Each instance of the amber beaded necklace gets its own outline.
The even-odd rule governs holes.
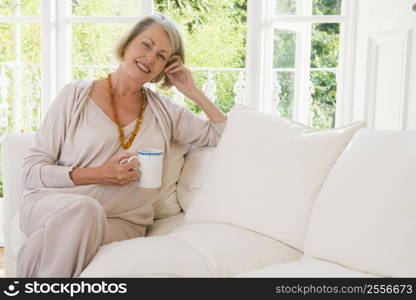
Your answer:
[[[112,86],[111,79],[111,75],[110,73],[107,77],[108,87],[109,85],[109,91],[112,109],[113,109],[115,122],[117,125],[119,133],[119,137],[120,143],[123,149],[129,149],[132,144],[139,131],[142,121],[143,113],[146,107],[147,102],[145,93],[143,87],[141,90],[144,99],[143,104],[141,108],[138,113],[136,123],[133,131],[130,137],[126,143],[124,141],[125,138],[124,133],[118,114],[117,114],[115,98]]]

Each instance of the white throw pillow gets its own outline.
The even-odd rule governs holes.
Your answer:
[[[362,121],[340,129],[319,131],[272,115],[252,111],[248,109],[239,107],[233,110],[229,115],[228,122],[206,175],[202,186],[186,215],[186,222],[221,222],[237,225],[277,239],[302,251],[304,236],[314,202],[317,195],[331,168],[356,131],[365,125]]]
[[[166,171],[162,180],[162,186],[159,192],[159,195],[154,205],[155,210],[155,214],[154,218],[157,219],[164,218],[176,215],[181,212],[181,208],[178,201],[177,196],[176,190],[178,181],[180,176],[184,161],[184,156],[191,146],[189,145],[170,144],[170,153],[168,161]]]
[[[186,212],[190,206],[202,184],[205,175],[210,164],[214,153],[215,147],[197,147],[193,146],[186,155],[179,181],[177,185],[177,193],[178,201],[184,211]]]
[[[335,262],[356,270],[384,276],[416,277],[416,131],[360,130],[355,136],[334,167],[320,193],[313,211],[305,242],[305,252],[311,256]]]

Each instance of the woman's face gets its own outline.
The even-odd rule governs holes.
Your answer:
[[[142,82],[149,82],[160,74],[165,69],[166,65],[170,58],[172,53],[172,47],[168,36],[164,29],[159,24],[153,24],[131,41],[128,45],[125,50],[123,61],[123,69],[127,72],[128,76]]]

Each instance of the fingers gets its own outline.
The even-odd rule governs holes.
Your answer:
[[[177,67],[183,65],[179,62],[175,62],[170,65],[170,66],[165,69],[165,72],[169,73],[172,69],[177,68]]]
[[[176,61],[174,62],[167,67],[165,68],[165,72],[169,72],[169,70],[171,70],[176,67],[181,65],[182,63],[180,61]]]
[[[122,186],[125,185],[136,182],[140,179],[141,174],[140,171],[139,171],[133,170],[135,171],[131,171],[127,172],[129,173],[127,177],[125,177],[122,179],[118,181],[118,185]]]
[[[135,172],[130,172],[131,174],[129,178],[130,180],[130,182],[138,181],[140,177],[140,172],[138,171],[133,171]]]
[[[170,58],[168,63],[177,62],[182,63],[182,60],[180,56],[178,55],[172,55],[174,56],[170,56],[172,57]]]
[[[163,70],[167,73],[171,73],[174,69],[183,65],[182,61],[180,56],[176,55],[173,55],[169,61],[170,62],[171,62],[168,67]]]
[[[112,183],[116,185],[123,186],[131,183],[136,182],[139,180],[141,174],[140,171],[132,169],[133,170],[127,171],[129,170],[125,170],[121,172],[114,178],[113,177]]]
[[[184,65],[180,65],[180,66],[174,68],[167,72],[169,74],[173,74],[177,72],[186,69],[182,66]]]
[[[120,172],[124,173],[127,172],[137,171],[139,168],[139,163],[137,159],[134,159],[130,161],[127,160],[123,161],[123,159],[120,163],[119,168]]]
[[[119,163],[124,163],[128,161],[126,160],[133,156],[135,155],[132,153],[126,152],[122,152],[117,154],[112,158],[115,160]]]
[[[136,156],[131,156],[130,158],[126,159],[126,158],[122,160],[122,161],[118,167],[117,184],[121,186],[125,185],[138,180],[139,176],[139,173],[138,168],[139,164],[138,160]]]
[[[127,163],[126,165],[125,163],[124,169],[129,171],[134,170],[138,170],[139,163],[137,159],[133,160],[132,161]]]

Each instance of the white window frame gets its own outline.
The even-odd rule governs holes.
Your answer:
[[[35,19],[40,19],[41,25],[41,45],[42,53],[41,57],[42,77],[42,115],[43,117],[56,95],[67,83],[71,81],[72,65],[71,59],[72,55],[71,50],[71,43],[72,35],[71,28],[72,24],[81,23],[135,23],[139,17],[153,12],[153,5],[152,0],[141,0],[137,16],[130,17],[114,16],[104,17],[76,16],[72,16],[71,11],[71,0],[41,0],[41,17]]]
[[[357,0],[342,0],[341,14],[333,16],[329,15],[319,16],[308,15],[286,16],[280,16],[274,15],[275,7],[275,0],[248,0],[248,14],[247,59],[246,63],[247,69],[247,104],[252,108],[259,111],[270,113],[275,113],[272,100],[273,86],[273,31],[276,26],[280,28],[293,29],[304,24],[319,23],[340,23],[340,50],[337,68],[317,68],[312,70],[321,70],[332,71],[336,73],[337,83],[336,126],[341,126],[352,121],[352,101],[353,73],[355,57],[354,53],[355,45],[356,12]],[[294,120],[309,125],[309,109],[311,96],[309,87],[310,83],[310,54],[311,36],[310,29],[304,29],[300,37],[301,41],[297,41],[295,82],[294,103]],[[305,8],[306,12],[312,9],[311,0],[303,2],[310,6]]]

